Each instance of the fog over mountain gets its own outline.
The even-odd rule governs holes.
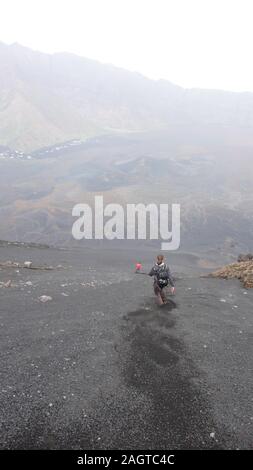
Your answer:
[[[115,131],[141,131],[159,129],[173,125],[194,124],[253,127],[253,94],[202,90],[187,90],[163,80],[155,81],[148,79],[137,73],[130,72],[110,65],[106,65],[67,53],[49,55],[33,51],[18,44],[8,45],[0,44],[0,109],[1,113],[0,130],[0,142],[12,148],[31,151],[47,145],[51,145],[71,139],[80,139]]]
[[[211,249],[228,250],[250,249],[253,229],[252,215],[253,209],[252,183],[253,163],[253,94],[193,89],[187,90],[165,81],[153,81],[138,74],[66,53],[50,55],[34,51],[16,44],[10,46],[0,44],[0,217],[0,239],[21,240],[59,244],[72,242],[71,229],[73,221],[71,211],[74,204],[81,202],[92,202],[95,194],[103,194],[105,202],[136,203],[167,203],[180,202],[182,209],[182,246],[194,249],[207,246]]]

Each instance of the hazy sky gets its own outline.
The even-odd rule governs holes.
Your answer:
[[[110,63],[132,70],[138,71],[152,78],[163,78],[186,87],[218,88],[238,91],[253,90],[253,72],[252,57],[253,35],[253,0],[35,0],[0,0],[0,40],[7,43],[17,42],[35,49],[47,52],[66,51],[73,52],[86,57]]]

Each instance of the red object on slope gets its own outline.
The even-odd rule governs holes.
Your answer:
[[[136,268],[136,272],[140,271],[142,268],[142,264],[140,263],[136,263],[135,268]]]

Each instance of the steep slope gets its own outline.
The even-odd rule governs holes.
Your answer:
[[[116,130],[129,131],[143,130],[163,124],[163,116],[161,116],[159,107],[162,103],[157,102],[155,83],[137,74],[133,74],[110,66],[101,64],[69,54],[56,54],[52,56],[32,51],[19,45],[7,46],[1,44],[0,49],[0,143],[11,147],[29,151],[48,145],[76,138],[84,138]]]

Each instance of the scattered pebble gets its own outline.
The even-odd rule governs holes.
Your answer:
[[[24,267],[29,268],[31,268],[32,264],[32,262],[30,261],[25,261],[24,263]]]
[[[49,301],[53,300],[52,297],[45,295],[43,295],[39,297],[39,300],[44,303]]]
[[[10,280],[9,280],[5,283],[1,283],[1,287],[3,287],[7,288],[11,287],[11,285],[12,281]]]

